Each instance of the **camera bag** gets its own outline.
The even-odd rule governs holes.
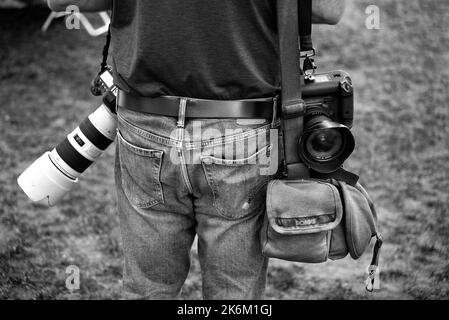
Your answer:
[[[267,212],[261,235],[263,253],[267,256],[292,261],[307,263],[317,263],[344,258],[349,253],[354,260],[360,258],[370,243],[372,237],[378,236],[377,227],[377,215],[373,204],[360,184],[352,186],[343,181],[334,180],[302,179],[304,180],[275,180],[270,183],[267,189]]]
[[[374,281],[382,239],[377,230],[377,216],[373,202],[365,190],[358,182],[358,176],[341,169],[329,174],[323,174],[311,171],[302,163],[298,155],[298,141],[303,132],[303,120],[306,107],[301,95],[301,89],[303,78],[300,66],[300,51],[314,51],[311,39],[311,17],[312,7],[311,0],[279,0],[277,4],[277,15],[281,66],[282,88],[282,107],[281,111],[284,159],[286,178],[271,181],[267,188],[266,213],[261,233],[261,242],[263,254],[267,257],[306,263],[317,263],[344,258],[349,254],[354,259],[360,258],[369,245],[373,236],[377,238],[366,284],[366,290],[373,291]],[[294,44],[298,42],[298,32],[299,30],[300,50]]]

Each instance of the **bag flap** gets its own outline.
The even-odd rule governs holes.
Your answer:
[[[333,184],[319,180],[272,180],[268,186],[267,191],[267,214],[269,223],[273,230],[281,234],[308,234],[332,230],[341,222],[343,209],[341,199],[337,189]]]
[[[353,259],[357,259],[361,256],[368,246],[372,237],[376,235],[377,231],[376,225],[377,221],[377,216],[371,200],[366,192],[360,184],[358,184],[354,187],[347,184],[345,182],[339,181],[345,214],[345,223],[346,243],[350,254]]]

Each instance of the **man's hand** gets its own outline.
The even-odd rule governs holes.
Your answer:
[[[344,12],[345,8],[345,0],[312,0],[312,23],[317,24],[326,24],[333,25],[337,24],[340,20]]]
[[[65,11],[68,6],[73,5],[77,6],[80,11],[89,12],[93,12],[104,11],[108,10],[112,8],[112,0],[47,0],[47,3],[50,9],[54,11]]]

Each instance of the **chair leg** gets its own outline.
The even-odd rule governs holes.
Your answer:
[[[44,24],[42,25],[41,30],[42,32],[46,32],[54,19],[68,15],[71,13],[63,12],[55,12],[53,10],[47,18]]]
[[[104,25],[96,29],[95,29],[89,21],[84,15],[80,13],[76,13],[76,14],[80,20],[80,21],[86,29],[86,30],[90,35],[94,37],[98,36],[107,32],[109,27],[110,22],[110,18],[108,14],[105,12],[100,12],[99,14],[102,19],[104,23]]]
[[[85,28],[89,35],[95,37],[105,33],[108,31],[110,22],[111,22],[109,15],[105,12],[100,12],[99,14],[104,23],[104,25],[96,29],[92,25],[89,21],[84,14],[77,12],[72,13],[68,12],[51,12],[50,14],[41,28],[42,32],[46,32],[54,19],[65,16],[69,15],[74,14],[76,17]]]

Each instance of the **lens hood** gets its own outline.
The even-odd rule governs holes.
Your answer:
[[[351,155],[355,147],[355,140],[349,128],[341,124],[334,122],[325,116],[321,115],[316,117],[311,117],[309,121],[306,122],[304,132],[299,141],[299,156],[306,166],[316,171],[323,173],[328,173],[333,172],[339,169],[347,158]],[[328,130],[337,131],[341,136],[341,146],[338,151],[328,157],[314,157],[312,152],[307,148],[312,144],[308,143],[313,133],[320,131],[326,132]]]

